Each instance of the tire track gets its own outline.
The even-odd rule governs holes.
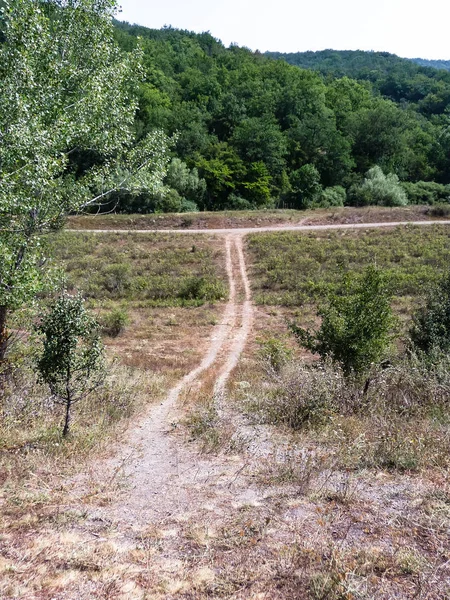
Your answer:
[[[202,484],[210,485],[221,464],[194,458],[186,447],[180,452],[180,442],[168,434],[175,416],[180,393],[191,385],[200,387],[210,371],[220,369],[214,385],[214,395],[224,396],[226,384],[241,355],[252,327],[253,315],[250,285],[246,269],[242,236],[234,234],[225,236],[226,273],[228,277],[229,297],[220,322],[212,334],[207,351],[200,364],[186,375],[170,390],[165,399],[159,406],[153,408],[142,423],[129,432],[127,442],[107,466],[115,473],[119,471],[127,479],[128,489],[126,501],[120,500],[108,508],[108,514],[113,515],[118,522],[133,524],[148,520],[154,516],[162,517],[168,514],[179,514],[187,511],[191,503],[189,489]]]
[[[237,254],[239,266],[239,272],[244,294],[244,300],[240,307],[240,325],[235,331],[230,348],[228,352],[221,370],[216,380],[214,388],[214,395],[223,396],[225,391],[226,384],[232,372],[237,365],[244,348],[253,324],[253,308],[251,300],[251,290],[246,268],[243,246],[243,239],[242,235],[234,235],[234,241],[235,249]]]
[[[200,457],[176,436],[168,435],[176,413],[177,402],[182,391],[193,385],[197,390],[212,373],[216,373],[213,390],[219,401],[224,398],[227,383],[241,356],[252,328],[254,316],[251,295],[251,289],[246,267],[243,240],[246,234],[261,231],[302,231],[328,229],[343,229],[399,226],[404,223],[385,223],[329,226],[310,226],[229,230],[177,231],[173,233],[216,233],[222,235],[225,243],[226,270],[228,279],[229,297],[220,322],[214,329],[207,351],[199,365],[182,378],[168,393],[165,400],[158,406],[153,408],[142,423],[129,432],[127,441],[108,465],[116,473],[120,469],[126,477],[129,485],[126,499],[120,498],[108,509],[108,515],[113,515],[117,521],[131,525],[147,522],[154,517],[163,518],[169,515],[183,516],[201,505],[203,496],[228,494],[220,480],[223,464],[218,457],[209,460]],[[430,225],[434,222],[409,223],[409,225]]]

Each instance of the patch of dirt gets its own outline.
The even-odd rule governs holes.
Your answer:
[[[151,231],[162,230],[169,231],[214,232],[220,230],[244,229],[255,230],[270,227],[275,228],[338,224],[350,224],[424,221],[446,219],[445,215],[441,217],[430,207],[413,205],[406,207],[378,207],[374,206],[358,208],[348,207],[302,211],[288,210],[237,211],[223,212],[207,212],[183,214],[115,215],[93,215],[73,216],[68,218],[68,228],[76,230],[98,230]]]
[[[117,501],[98,513],[102,518],[106,516],[114,521],[126,523],[134,527],[171,515],[179,514],[186,518],[192,509],[196,509],[212,491],[219,496],[220,503],[235,496],[236,490],[229,489],[229,481],[235,477],[236,465],[226,459],[208,460],[199,459],[196,450],[189,450],[178,435],[171,435],[182,415],[177,402],[182,391],[193,389],[197,392],[209,377],[212,369],[215,380],[214,394],[223,396],[227,381],[238,362],[245,345],[252,326],[253,311],[250,287],[244,257],[242,236],[236,234],[225,237],[226,253],[226,266],[230,293],[221,321],[215,328],[206,353],[199,365],[189,372],[169,393],[166,399],[158,406],[136,427],[127,433],[117,456],[100,467],[101,472],[109,472],[108,478],[119,475],[126,488]]]

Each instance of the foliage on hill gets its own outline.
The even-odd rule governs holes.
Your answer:
[[[431,67],[437,69],[442,69],[450,71],[450,60],[433,60],[418,58],[413,58],[412,61],[422,66]]]
[[[386,98],[402,104],[406,103],[413,104],[414,109],[427,116],[442,114],[446,111],[450,100],[450,73],[441,68],[434,68],[433,61],[411,60],[402,58],[386,52],[346,51],[325,50],[316,52],[304,52],[284,54],[277,52],[269,52],[265,55],[277,59],[282,59],[292,65],[316,71],[327,77],[337,78],[348,77],[361,81],[370,82],[373,90]]]
[[[433,181],[450,184],[450,154],[449,117],[445,110],[450,98],[450,74],[425,68],[386,54],[373,53],[374,64],[367,60],[367,53],[355,53],[353,69],[349,67],[350,58],[330,51],[330,61],[337,60],[341,67],[321,70],[333,76],[326,78],[312,70],[316,63],[311,59],[305,70],[237,46],[226,48],[209,33],[196,34],[167,27],[159,30],[116,22],[116,38],[123,49],[130,51],[140,43],[144,51],[145,80],[140,89],[140,105],[135,126],[140,135],[159,127],[177,137],[173,153],[176,162],[171,170],[168,201],[146,194],[132,196],[125,194],[119,198],[119,208],[125,211],[142,212],[171,209],[175,210],[245,208],[280,206],[296,208],[326,204],[330,198],[341,203],[346,201],[345,194],[325,191],[328,187],[341,186],[347,190],[362,181],[368,170],[377,165],[387,174],[394,173],[404,182]],[[407,98],[402,90],[388,98],[387,90],[380,92],[381,84],[408,88]],[[346,74],[366,80],[357,82]],[[447,198],[448,192],[441,190],[440,196]]]

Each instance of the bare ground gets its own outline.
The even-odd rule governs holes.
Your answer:
[[[63,504],[58,504],[58,490],[53,490],[56,509],[36,513],[15,542],[13,528],[0,539],[0,546],[5,548],[0,561],[0,597],[29,600],[110,598],[133,599],[303,599],[401,598],[442,599],[450,597],[449,578],[450,552],[446,497],[449,484],[448,474],[432,472],[424,476],[361,473],[357,475],[333,471],[333,456],[314,454],[315,449],[305,448],[302,456],[294,455],[288,439],[263,427],[247,425],[226,401],[226,386],[232,372],[245,379],[245,370],[237,364],[251,332],[254,315],[245,263],[242,230],[224,232],[230,297],[201,362],[171,390],[166,399],[126,433],[111,457],[91,466],[86,475],[63,483]],[[193,397],[202,396],[210,400],[219,417],[223,451],[202,455],[197,444],[187,440],[180,422]],[[299,468],[295,477],[283,478],[287,468]],[[313,455],[318,459],[312,464],[308,459]],[[31,533],[39,525],[39,535]]]
[[[123,214],[101,215],[85,215],[68,217],[68,228],[81,230],[112,229],[132,231],[143,230],[199,230],[203,232],[209,230],[245,228],[254,229],[270,226],[279,227],[305,225],[349,224],[387,222],[403,222],[448,219],[448,210],[436,210],[432,207],[411,205],[406,207],[397,207],[393,208],[373,206],[357,208],[353,207],[338,207],[327,209],[318,209],[302,211],[284,210],[233,211],[168,214],[130,215]]]

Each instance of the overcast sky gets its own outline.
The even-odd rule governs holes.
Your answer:
[[[156,28],[166,25],[198,32],[208,31],[227,46],[233,42],[252,49],[290,52],[327,49],[354,49],[387,51],[403,57],[414,57],[450,59],[450,37],[448,33],[450,22],[450,0],[263,0],[160,0],[156,3],[145,0],[122,0],[122,11],[118,19]]]

